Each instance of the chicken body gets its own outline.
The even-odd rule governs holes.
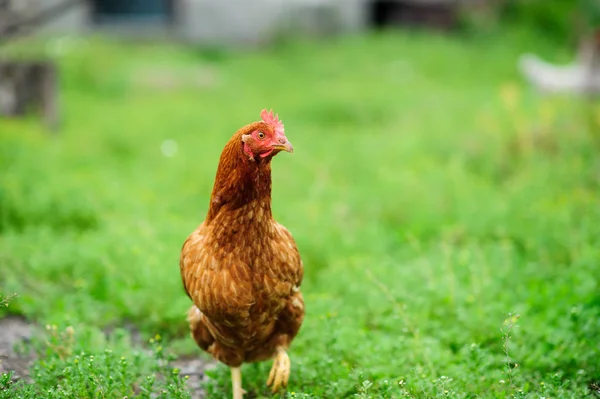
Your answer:
[[[235,399],[242,398],[240,367],[242,363],[276,359],[267,382],[275,391],[286,385],[290,372],[290,363],[286,351],[301,326],[304,315],[304,302],[299,288],[303,278],[303,267],[298,250],[291,234],[273,219],[271,212],[271,158],[281,149],[283,140],[291,147],[285,136],[281,138],[263,111],[263,121],[250,124],[239,130],[226,145],[221,157],[206,220],[186,239],[181,252],[180,269],[184,286],[193,303],[188,313],[191,335],[202,349],[208,352],[217,360],[231,367]],[[251,133],[258,138],[270,135],[279,144],[275,151],[257,146],[248,138]]]

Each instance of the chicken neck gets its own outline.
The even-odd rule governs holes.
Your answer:
[[[227,210],[233,211],[258,200],[264,208],[265,216],[271,219],[271,156],[263,158],[250,159],[243,151],[243,144],[241,140],[241,133],[237,132],[226,145],[221,155],[217,171],[206,221],[210,222],[221,212]]]

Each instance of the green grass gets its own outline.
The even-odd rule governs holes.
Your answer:
[[[39,397],[40,392],[71,392],[78,397],[122,397],[131,387],[170,365],[130,346],[127,330],[120,330],[121,338],[103,338],[102,329],[133,323],[146,339],[160,332],[170,353],[202,355],[189,338],[184,315],[190,303],[181,286],[177,260],[183,240],[204,218],[221,148],[237,128],[257,118],[262,107],[274,108],[283,120],[296,153],[278,155],[273,164],[273,208],[275,217],[293,233],[305,262],[306,321],[291,349],[292,375],[287,397],[292,398],[592,398],[588,385],[600,380],[600,203],[600,158],[596,136],[600,108],[566,98],[540,98],[521,82],[514,65],[519,53],[536,49],[553,60],[568,60],[569,52],[551,53],[551,46],[536,37],[511,34],[482,38],[447,38],[424,34],[392,33],[311,43],[295,43],[259,52],[198,51],[165,44],[127,44],[98,38],[15,45],[4,52],[25,55],[47,49],[62,67],[63,130],[57,136],[47,135],[35,121],[2,120],[0,133],[0,293],[20,295],[7,308],[49,327],[58,344],[46,345],[36,366],[34,386],[13,385],[5,396]],[[270,397],[265,385],[269,362],[243,367],[244,386],[255,398]],[[210,398],[230,398],[229,371],[220,365],[206,386]],[[156,69],[173,72],[182,86],[153,88],[142,82]],[[176,378],[153,388],[165,397],[184,397]],[[73,369],[77,358],[101,357],[108,367]],[[129,362],[121,390],[106,391],[111,378],[118,379],[121,361]],[[166,140],[177,142],[177,153],[166,157],[160,149]],[[75,338],[63,345],[59,332],[72,325]]]

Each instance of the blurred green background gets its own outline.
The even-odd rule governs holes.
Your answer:
[[[42,327],[30,344],[36,356],[29,379],[11,384],[9,373],[0,378],[0,397],[189,397],[189,388],[179,376],[186,359],[208,359],[189,338],[185,314],[190,302],[182,289],[177,262],[183,240],[204,219],[220,152],[234,130],[258,118],[261,108],[273,108],[283,120],[295,154],[281,154],[273,161],[273,210],[275,218],[290,230],[298,244],[306,269],[303,287],[307,310],[306,321],[291,349],[292,375],[285,398],[592,398],[600,380],[600,290],[599,286],[600,234],[600,108],[596,101],[565,96],[543,97],[531,90],[516,71],[516,59],[530,50],[558,63],[574,57],[576,1],[510,1],[483,13],[466,13],[457,32],[449,33],[400,28],[317,40],[285,37],[274,46],[245,51],[222,48],[209,49],[163,41],[139,41],[104,35],[25,37],[3,45],[1,55],[15,59],[48,58],[58,63],[63,119],[59,133],[50,135],[36,117],[0,120],[0,295],[18,294],[0,312],[0,316],[20,315]],[[231,397],[229,370],[221,365],[209,370],[201,388],[210,399]],[[270,397],[265,383],[270,363],[243,367],[244,386],[250,398]]]

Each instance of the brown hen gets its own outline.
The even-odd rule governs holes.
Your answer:
[[[244,126],[236,132],[226,145],[221,155],[206,220],[184,241],[180,259],[180,270],[185,290],[194,303],[188,313],[191,335],[200,347],[231,368],[234,399],[241,399],[243,395],[240,366],[245,362],[254,362],[275,358],[267,383],[274,392],[287,385],[291,366],[286,350],[298,332],[304,317],[304,303],[300,288],[303,275],[303,265],[295,242],[288,230],[273,219],[271,209],[271,160],[280,151],[293,152],[292,146],[285,136],[283,125],[274,114],[263,109],[260,121]]]

